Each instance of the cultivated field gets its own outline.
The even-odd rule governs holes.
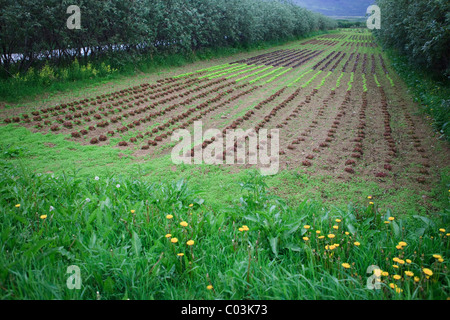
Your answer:
[[[18,123],[35,132],[71,135],[69,139],[83,144],[110,145],[124,150],[131,149],[136,157],[148,156],[157,157],[170,153],[175,143],[171,141],[171,134],[178,129],[192,130],[194,121],[202,121],[204,130],[214,128],[221,130],[225,139],[227,129],[253,129],[256,133],[261,129],[280,129],[280,169],[292,168],[311,176],[328,176],[346,181],[355,177],[383,184],[383,188],[400,188],[406,184],[411,188],[426,189],[437,180],[433,175],[433,168],[442,167],[449,155],[448,150],[433,156],[435,140],[431,131],[416,110],[403,85],[386,62],[385,57],[370,33],[358,31],[342,31],[325,35],[284,48],[229,63],[222,64],[99,95],[55,105],[47,105],[21,113],[11,112],[3,115],[3,123]],[[219,160],[243,147],[245,156],[235,159],[239,166],[233,166],[233,170],[252,167],[248,163],[249,153],[247,140],[241,139],[231,148],[215,156]],[[191,152],[207,147],[215,138],[194,142]],[[268,148],[270,141],[261,140],[257,148]]]
[[[242,300],[279,299],[283,300],[348,299],[384,300],[389,299],[449,299],[448,259],[450,235],[448,228],[448,187],[442,177],[450,156],[448,146],[437,138],[383,52],[368,31],[342,30],[274,48],[185,66],[159,75],[147,75],[40,99],[34,102],[0,111],[3,171],[0,176],[0,297],[4,299],[57,299]],[[213,156],[218,161],[232,154],[237,165],[175,165],[169,157],[176,143],[171,138],[177,129],[186,129],[193,133],[195,121],[202,121],[203,130],[216,128],[222,133],[193,143],[183,155],[195,155],[228,134],[228,129],[253,129],[227,149]],[[263,129],[279,129],[280,146],[279,172],[276,176],[260,176],[247,161],[255,152],[247,143]],[[78,291],[72,287],[69,266],[79,268],[82,282]],[[258,140],[257,150],[271,148],[272,136]]]

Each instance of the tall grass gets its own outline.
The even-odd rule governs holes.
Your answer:
[[[0,286],[2,299],[446,299],[449,294],[448,262],[449,244],[448,221],[417,216],[399,219],[391,212],[379,212],[375,198],[367,199],[367,205],[328,209],[315,202],[306,201],[295,207],[287,206],[283,200],[268,193],[264,178],[253,172],[241,184],[241,196],[232,206],[213,209],[183,180],[167,183],[149,184],[145,180],[114,176],[78,178],[76,173],[55,176],[35,173],[3,162],[0,177]],[[80,290],[67,288],[67,268],[73,265],[79,266],[82,283]],[[388,274],[373,277],[367,270],[374,264]],[[366,286],[370,283],[380,280],[378,290],[371,290]],[[409,277],[405,271],[414,272]]]

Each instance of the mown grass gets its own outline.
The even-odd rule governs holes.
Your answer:
[[[449,242],[448,215],[432,219],[417,215],[400,218],[393,212],[378,210],[377,199],[364,199],[365,205],[329,209],[314,201],[304,201],[296,206],[289,206],[281,199],[269,193],[264,178],[257,173],[248,174],[239,184],[240,194],[230,205],[215,210],[184,180],[155,183],[113,175],[82,178],[72,174],[53,175],[36,173],[1,160],[2,170],[0,177],[0,234],[1,238],[0,273],[1,297],[6,299],[346,299],[446,299],[449,295],[448,259]],[[67,288],[67,268],[74,265],[80,267],[81,289]],[[389,274],[382,275],[366,273],[373,264]],[[377,291],[367,288],[368,283],[381,285]]]

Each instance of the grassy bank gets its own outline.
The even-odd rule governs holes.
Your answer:
[[[376,199],[364,199],[365,205],[329,209],[313,201],[305,201],[296,206],[287,206],[283,200],[268,193],[264,179],[255,173],[242,178],[239,195],[234,198],[231,205],[214,210],[197,193],[193,186],[182,181],[151,184],[142,179],[111,177],[79,178],[70,174],[56,176],[34,173],[26,169],[12,166],[2,161],[0,197],[0,234],[2,241],[0,260],[0,296],[5,299],[300,299],[446,299],[449,295],[448,259],[449,247],[448,219],[431,219],[418,215],[401,218],[394,212],[379,212]],[[69,289],[66,283],[74,284],[69,266],[79,267],[81,281],[80,289]],[[368,288],[368,280],[379,289]]]
[[[392,62],[392,66],[405,82],[414,98],[421,106],[421,110],[425,116],[432,124],[434,129],[440,134],[442,139],[450,140],[450,80],[440,77],[433,76],[429,71],[422,70],[416,66],[409,63],[407,57],[402,56],[393,50],[387,50],[387,54]]]

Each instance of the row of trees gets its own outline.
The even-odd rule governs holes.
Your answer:
[[[409,57],[410,62],[424,66],[442,75],[450,77],[450,2],[445,0],[417,0],[413,1],[409,0],[377,0],[376,2],[381,10],[382,25],[380,30],[376,30],[375,34],[382,42],[385,46],[397,49],[403,54]]]
[[[97,0],[0,0],[0,48],[2,69],[3,74],[21,71],[25,71],[36,62],[49,59],[59,62],[85,57],[87,51],[92,58],[119,51],[131,55],[138,53],[190,53],[200,49],[235,46],[248,46],[262,41],[283,40],[304,35],[312,31],[329,29],[337,27],[335,21],[324,16],[307,10],[285,0]],[[80,7],[81,29],[68,29],[66,22],[70,15],[66,11],[71,4]]]

